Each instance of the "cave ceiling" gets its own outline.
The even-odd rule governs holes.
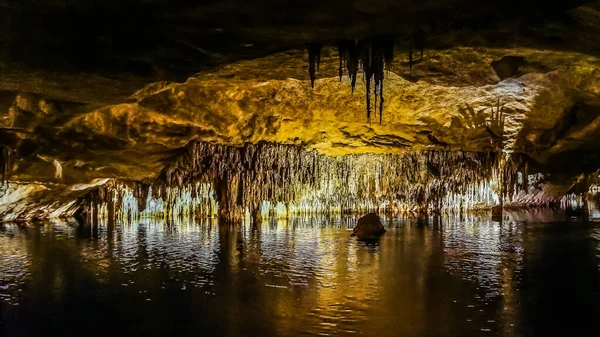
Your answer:
[[[145,179],[155,177],[175,153],[192,140],[231,145],[266,141],[299,145],[333,156],[356,153],[393,153],[423,149],[487,151],[497,135],[489,124],[493,111],[502,110],[504,121],[504,150],[525,155],[542,171],[594,170],[600,144],[600,3],[585,1],[561,1],[555,4],[539,1],[394,1],[390,0],[322,1],[174,1],[22,1],[0,1],[0,137],[3,146],[16,154],[11,180],[56,182],[55,160],[62,166],[62,183],[85,183],[97,178]],[[366,93],[360,72],[353,94],[347,69],[340,81],[337,40],[385,36],[394,40],[394,61],[387,65],[381,124],[378,113],[369,124],[365,115]],[[322,45],[314,89],[310,85],[307,45]],[[408,58],[416,29],[426,33],[424,58],[414,49],[412,65]],[[574,158],[580,161],[566,169],[565,163]]]

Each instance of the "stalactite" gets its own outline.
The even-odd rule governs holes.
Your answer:
[[[320,56],[323,44],[317,43],[312,43],[308,45],[309,61],[309,74],[311,83],[311,87],[314,88],[314,84],[316,80],[316,71],[318,71],[320,66]]]
[[[414,56],[413,49],[420,51],[420,61],[424,60],[423,59],[425,46],[427,37],[425,31],[422,26],[418,25],[414,28],[413,33],[410,38],[409,45],[409,67],[411,72],[414,64]]]
[[[343,74],[343,65],[345,64],[351,81],[352,93],[355,91],[356,79],[359,66],[362,67],[365,86],[367,118],[368,123],[371,119],[372,107],[375,106],[375,111],[379,110],[380,120],[382,124],[382,116],[384,99],[383,90],[384,70],[390,71],[393,60],[394,39],[390,37],[371,37],[362,39],[357,42],[350,40],[338,40],[337,43],[339,58],[339,76],[341,81]],[[371,101],[371,95],[375,95],[374,104]]]
[[[413,45],[409,46],[409,67],[412,72],[413,62],[413,53],[412,46]]]
[[[9,155],[7,147],[1,146],[0,149],[0,185],[4,184],[8,179],[8,171]]]
[[[371,121],[371,81],[373,76],[372,61],[372,49],[371,44],[366,41],[360,41],[359,44],[361,51],[361,60],[363,71],[363,76],[365,83],[366,102],[367,114],[367,122],[370,123]]]
[[[352,94],[355,90],[357,76],[359,67],[359,52],[357,42],[353,40],[337,40],[338,51],[340,60],[340,65],[345,64],[351,82]],[[343,67],[340,67],[339,71],[340,81],[341,81],[343,74]]]
[[[359,58],[358,49],[355,43],[353,41],[348,51],[347,66],[348,71],[351,81],[351,88],[353,94],[355,90],[359,66]]]
[[[382,123],[384,96],[383,88],[384,78],[384,71],[387,67],[389,71],[393,58],[393,50],[394,42],[389,38],[375,38],[372,43],[372,54],[371,58],[372,62],[371,68],[374,81],[375,106],[377,107],[377,96],[379,96],[379,107],[380,123]]]
[[[415,31],[413,34],[413,41],[415,48],[417,48],[420,52],[420,60],[424,59],[423,58],[424,50],[427,38],[426,33],[422,26],[418,25],[415,29]]]
[[[340,82],[342,81],[345,65],[347,68],[347,55],[349,47],[347,44],[348,40],[338,40],[337,42],[337,46],[339,59],[339,63],[338,74]]]
[[[12,149],[7,146],[0,145],[0,187],[9,180],[13,166],[15,158],[15,153]]]
[[[382,115],[384,103],[383,89],[384,69],[390,72],[393,59],[395,39],[389,36],[376,36],[355,40],[340,39],[336,40],[339,58],[338,77],[342,80],[345,65],[351,81],[352,94],[355,91],[357,74],[360,66],[363,70],[366,93],[366,101],[367,119],[370,123],[371,111],[371,84],[373,84],[373,93],[375,97],[375,110],[379,109],[380,124],[383,120]],[[420,51],[420,60],[423,60],[427,36],[425,29],[421,25],[417,25],[409,36],[409,65],[411,72],[414,64],[413,47]],[[322,43],[312,43],[308,45],[309,63],[309,73],[311,84],[313,88],[320,61],[320,55],[323,45]]]
[[[495,161],[493,153],[483,153],[417,152],[400,155],[354,155],[332,158],[291,146],[262,143],[255,145],[249,144],[242,148],[220,146],[202,143],[192,143],[189,148],[189,154],[173,165],[179,168],[183,175],[184,185],[193,182],[210,182],[209,176],[222,177],[235,173],[242,181],[244,199],[234,201],[248,209],[254,209],[264,201],[288,203],[309,208],[337,207],[341,204],[358,204],[367,208],[391,200],[403,199],[409,205],[420,192],[413,190],[414,186],[423,186],[425,195],[436,195],[428,199],[434,201],[444,199],[439,195],[467,193],[466,187],[491,179]],[[167,184],[174,184],[173,178],[166,175],[174,168],[167,168],[162,177]],[[195,172],[188,169],[196,166]]]
[[[113,204],[114,214],[118,221],[129,221],[147,216],[168,219],[179,217],[210,217],[216,213],[223,222],[232,223],[239,221],[247,211],[255,223],[260,221],[259,213],[267,209],[274,210],[278,204],[286,210],[285,214],[336,214],[373,211],[387,209],[397,212],[424,216],[428,214],[455,213],[498,205],[501,200],[511,200],[520,192],[528,189],[528,169],[525,158],[518,155],[508,156],[494,152],[432,151],[416,151],[393,155],[367,154],[330,157],[306,150],[299,146],[268,143],[249,144],[239,147],[193,142],[187,146],[187,150],[164,169],[156,181],[149,183],[111,181],[87,197],[104,210],[107,204]]]

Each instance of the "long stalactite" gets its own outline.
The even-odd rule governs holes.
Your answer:
[[[311,83],[311,87],[313,88],[316,80],[316,73],[319,69],[320,66],[321,52],[323,44],[316,43],[312,43],[308,45],[309,61],[309,75]]]
[[[410,40],[409,53],[409,64],[410,70],[412,70],[414,61],[413,54],[413,48],[420,51],[420,60],[423,60],[424,52],[427,36],[425,31],[422,26],[418,25],[415,28]]]

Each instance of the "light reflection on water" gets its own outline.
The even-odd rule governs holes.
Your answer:
[[[334,220],[311,218],[267,221],[257,231],[245,226],[236,230],[224,229],[211,222],[200,224],[189,222],[174,224],[155,223],[122,225],[112,230],[102,227],[87,232],[60,224],[49,224],[32,229],[0,224],[0,333],[7,336],[77,332],[94,327],[92,335],[123,331],[130,335],[199,335],[228,336],[363,335],[368,336],[502,336],[535,335],[547,332],[547,319],[562,319],[564,324],[548,328],[549,332],[564,329],[587,331],[598,324],[590,318],[600,313],[600,227],[596,224],[561,222],[532,222],[533,218],[549,219],[549,215],[508,214],[511,220],[493,222],[486,215],[433,221],[426,226],[398,219],[384,221],[389,232],[377,243],[363,243],[348,236],[356,219]],[[562,287],[578,287],[569,297],[554,293]],[[554,303],[553,311],[547,313],[546,303]],[[97,325],[102,320],[110,320],[111,325]]]

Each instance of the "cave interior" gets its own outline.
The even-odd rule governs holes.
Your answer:
[[[585,199],[585,194],[597,186],[600,161],[600,3],[596,1],[504,1],[308,0],[202,1],[39,1],[25,0],[18,3],[0,0],[0,220],[26,222],[51,218],[74,219],[80,223],[98,222],[100,218],[127,221],[143,217],[216,217],[229,224],[249,215],[255,223],[265,214],[332,214],[386,212],[419,216],[495,209],[562,206]]]

